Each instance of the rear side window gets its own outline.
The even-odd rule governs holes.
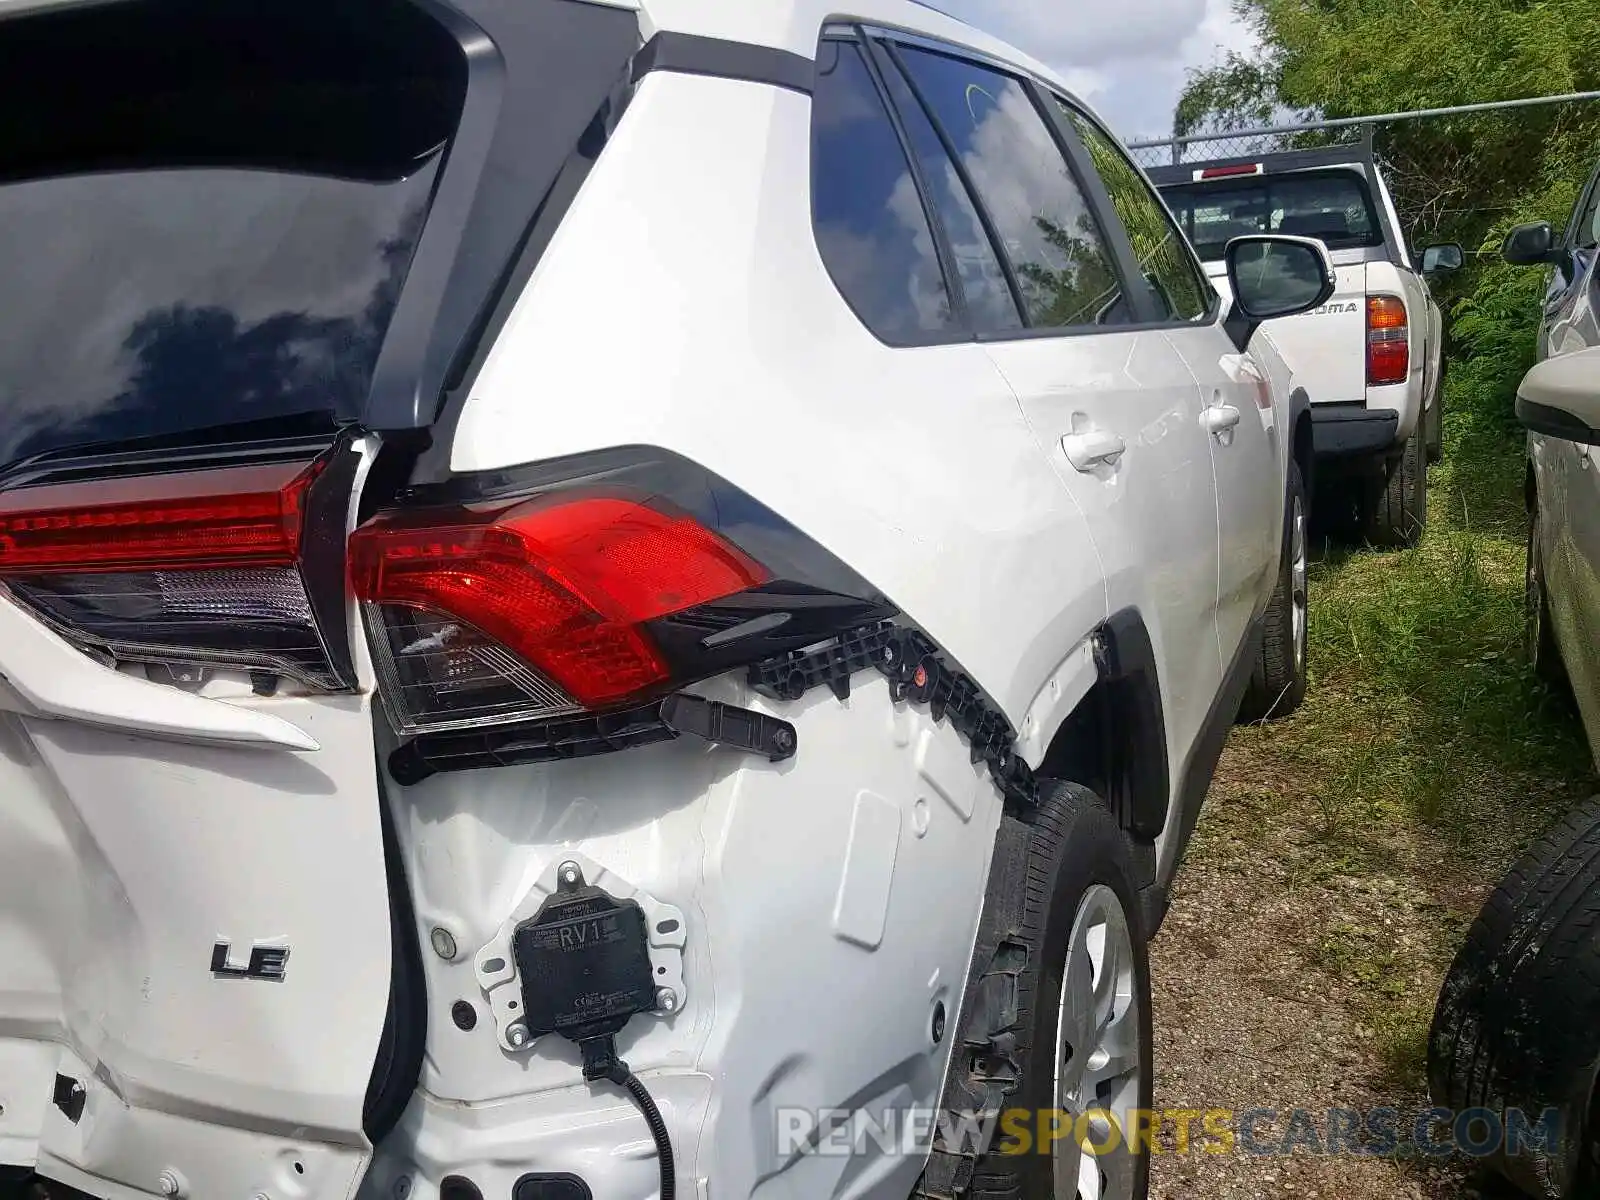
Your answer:
[[[837,286],[865,325],[886,342],[904,344],[953,335],[958,330],[928,217],[898,136],[857,43],[826,40],[820,46],[814,90],[812,176],[814,229],[820,253]]]
[[[1353,171],[1336,170],[1256,177],[1213,184],[1181,185],[1165,190],[1167,201],[1202,260],[1220,261],[1227,242],[1237,236],[1271,232],[1316,237],[1332,249],[1383,245],[1381,228],[1363,178]]]
[[[1057,144],[1024,86],[1015,78],[968,61],[909,47],[899,48],[912,80],[946,133],[993,222],[1020,287],[1029,326],[1063,328],[1099,325],[1125,317],[1120,287],[1104,237]]]
[[[327,429],[358,416],[465,89],[465,66],[456,43],[417,6],[404,0],[345,0],[330,6],[303,0],[133,0],[0,20],[0,257],[6,276],[0,303],[0,464],[55,451],[180,439],[203,430],[247,425],[268,434]]]
[[[1209,312],[1214,292],[1186,245],[1164,204],[1114,141],[1080,111],[1055,97],[1055,101],[1076,129],[1128,235],[1141,272],[1151,286],[1168,319],[1185,322],[1199,320]]]
[[[933,207],[944,230],[972,326],[980,332],[1004,332],[1021,328],[1022,319],[1003,268],[966,185],[919,100],[912,93],[899,67],[886,59],[886,80],[892,101],[901,118],[909,142],[917,158]]]

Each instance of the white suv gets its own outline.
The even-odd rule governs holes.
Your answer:
[[[343,0],[120,2],[5,9],[0,102],[34,115],[0,154],[0,318],[0,1026],[0,1165],[98,1197],[540,1199],[769,1196],[1144,1195],[1145,1154],[1057,1115],[1105,1108],[1131,1128],[1152,1086],[1146,938],[1157,922],[1230,721],[1292,709],[1304,688],[1306,403],[1257,323],[1324,303],[1334,272],[1319,242],[1278,236],[1237,241],[1227,313],[1157,195],[1096,118],[1044,66],[907,0],[865,0],[844,23],[822,2]],[[975,1137],[1004,1108],[1053,1131],[1020,1155]]]

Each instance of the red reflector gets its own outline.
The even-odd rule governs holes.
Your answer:
[[[0,575],[113,571],[134,568],[202,568],[216,566],[291,566],[297,559],[304,493],[315,475],[315,467],[296,465],[226,468],[180,475],[129,478],[27,488],[0,496]]]
[[[534,500],[495,509],[433,509],[379,514],[357,529],[350,539],[350,570],[355,595],[370,604],[429,610],[459,619],[532,665],[585,707],[611,704],[666,681],[670,671],[642,624],[759,585],[770,577],[760,565],[696,521],[622,498],[591,497],[564,501]],[[436,655],[446,640],[442,636],[389,647],[392,654]]]
[[[1229,177],[1259,175],[1263,173],[1263,164],[1257,163],[1205,168],[1195,171],[1196,180],[1205,180]]]
[[[1409,353],[1407,319],[1404,303],[1398,296],[1374,295],[1367,299],[1367,382],[1370,387],[1406,382],[1409,374]]]

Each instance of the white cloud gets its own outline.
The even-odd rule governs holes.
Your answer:
[[[1169,134],[1172,112],[1189,69],[1209,65],[1226,50],[1249,52],[1255,44],[1251,32],[1234,17],[1230,0],[1117,0],[1113,3],[1072,5],[1070,10],[1058,0],[946,0],[942,7],[972,24],[1005,39],[1062,72],[1069,85],[1084,100],[1095,107],[1123,139]]]

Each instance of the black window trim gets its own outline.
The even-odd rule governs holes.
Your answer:
[[[1041,83],[1035,83],[1044,93],[1044,99],[1052,115],[1084,156],[1084,166],[1095,180],[1097,188],[1104,189],[1104,182],[1092,168],[1092,162],[1078,132],[1057,105],[1065,107],[1098,132],[1141,180],[1166,217],[1194,271],[1210,293],[1209,305],[1201,316],[1187,320],[1177,319],[1162,321],[1160,327],[1169,329],[1200,327],[1216,323],[1221,317],[1221,296],[1205,270],[1204,265],[1160,191],[1127,152],[1118,139],[1081,104],[1057,89]],[[1148,282],[1140,269],[1137,257],[1119,215],[1115,223],[1126,241],[1130,266],[1135,276],[1148,287]],[[1104,201],[1116,212],[1108,191]]]
[[[1031,327],[1002,331],[974,330],[956,338],[946,336],[895,347],[905,348],[973,342],[988,345],[1032,340],[1217,327],[1224,315],[1215,286],[1207,321],[1182,321],[1155,317],[1154,298],[1145,293],[1145,286],[1130,290],[1128,270],[1132,267],[1140,281],[1130,241],[1097,175],[1090,169],[1100,201],[1082,184],[1082,171],[1089,157],[1063,114],[1059,123],[1067,127],[1064,134],[1057,132],[1056,115],[1045,110],[1045,125],[1057,136],[1077,145],[1077,159],[1061,150],[1082,191],[1090,212],[1100,226],[1112,256],[1111,265],[1138,320],[1114,325],[1086,325],[1066,327]],[[994,70],[1020,81],[1039,108],[1042,96],[1057,95],[1079,113],[1085,109],[1063,89],[1023,67],[967,45],[883,22],[852,22],[837,16],[823,22],[823,35],[851,26],[867,38],[922,49]]]

